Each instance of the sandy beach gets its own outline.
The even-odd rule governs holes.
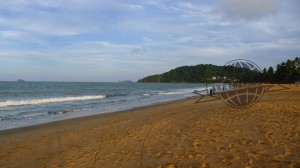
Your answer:
[[[300,87],[291,86],[289,90],[266,92],[258,103],[247,109],[236,109],[228,106],[220,100],[203,103],[195,103],[200,97],[190,98],[183,100],[137,108],[130,110],[93,116],[78,118],[0,132],[0,167],[113,167],[300,167]],[[274,90],[279,89],[274,86]]]

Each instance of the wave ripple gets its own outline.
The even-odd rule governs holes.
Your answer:
[[[36,99],[18,100],[9,100],[1,102],[0,103],[0,107],[15,106],[32,105],[42,104],[47,103],[66,102],[71,101],[91,100],[92,99],[102,99],[106,97],[107,96],[101,95],[96,95],[94,96],[83,96],[65,97],[47,98],[40,99]]]

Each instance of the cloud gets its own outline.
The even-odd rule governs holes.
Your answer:
[[[219,6],[218,6],[220,11],[228,18],[231,19],[246,19],[244,20],[259,19],[273,14],[277,12],[278,7],[277,5],[278,5],[276,0],[220,0]]]
[[[210,63],[222,65],[232,59],[241,58],[252,60],[262,60],[265,64],[279,62],[277,58],[293,56],[299,56],[300,30],[299,10],[296,6],[299,2],[295,1],[263,0],[236,0],[204,1],[188,0],[184,1],[174,0],[147,0],[143,1],[129,0],[112,0],[108,1],[90,0],[83,1],[79,0],[59,1],[42,0],[5,0],[0,2],[0,70],[3,75],[9,71],[8,67],[20,67],[19,71],[31,73],[35,71],[34,67],[41,68],[40,74],[64,72],[59,79],[64,79],[63,75],[76,79],[76,74],[86,76],[85,80],[93,79],[98,76],[103,77],[102,81],[112,80],[117,81],[125,78],[134,80],[143,76],[167,71],[178,66]],[[57,65],[54,69],[53,65]]]
[[[131,50],[131,53],[134,54],[144,54],[148,52],[148,50],[146,48],[142,47],[140,48],[135,48]]]
[[[138,7],[138,5],[128,4],[127,7],[120,5],[115,5],[113,1],[108,2],[91,0],[83,1],[74,0],[68,1],[45,1],[23,0],[14,0],[10,1],[3,1],[0,7],[0,22],[6,27],[18,30],[30,31],[36,33],[48,35],[63,36],[70,36],[99,31],[105,31],[110,28],[113,27],[119,16],[121,17],[120,13],[130,9],[135,11]]]
[[[25,36],[24,35],[24,33],[20,31],[6,30],[2,31],[0,31],[0,38],[2,36],[4,38],[17,38]]]

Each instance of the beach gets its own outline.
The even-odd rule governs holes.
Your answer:
[[[59,121],[33,126],[1,131],[0,136],[0,167],[300,167],[300,87],[292,86],[287,90],[274,91],[281,88],[277,87],[272,88],[269,92],[265,93],[259,102],[247,109],[236,109],[228,106],[220,100],[201,103],[195,103],[200,97],[189,98],[182,100],[136,108],[129,110]]]

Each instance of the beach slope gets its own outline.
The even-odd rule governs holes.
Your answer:
[[[256,167],[300,167],[300,88],[293,86],[290,89],[265,93],[259,102],[250,108],[242,110],[231,108],[220,100],[203,103],[195,103],[199,97],[144,107],[126,111],[112,113],[67,120],[35,126],[4,131],[0,131],[0,167]]]

